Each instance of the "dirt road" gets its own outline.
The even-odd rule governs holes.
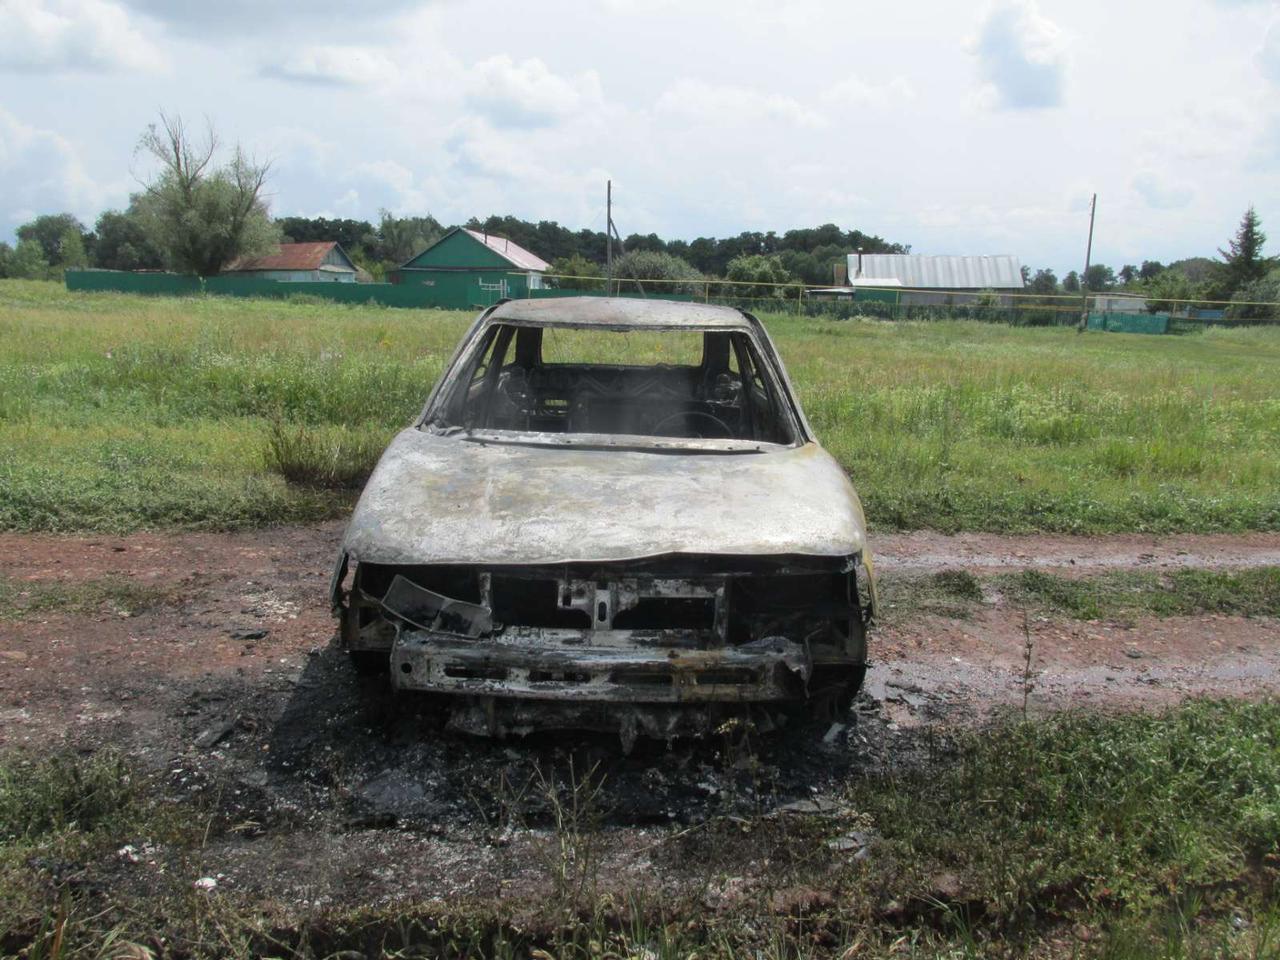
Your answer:
[[[303,904],[370,901],[393,896],[496,895],[538,884],[538,832],[510,831],[511,788],[550,768],[596,769],[607,778],[610,823],[602,858],[618,881],[658,873],[678,883],[679,868],[661,861],[655,839],[735,802],[775,803],[833,795],[858,770],[906,763],[923,748],[921,731],[943,731],[1002,706],[1035,710],[1085,705],[1119,709],[1164,704],[1194,693],[1251,697],[1280,690],[1280,624],[1273,620],[1215,616],[1140,620],[1127,624],[1031,617],[996,600],[967,620],[925,615],[876,631],[867,690],[838,728],[789,732],[759,745],[761,763],[747,776],[723,742],[679,746],[643,745],[632,758],[620,757],[617,742],[585,739],[491,743],[448,735],[410,703],[393,707],[380,680],[360,683],[332,645],[326,587],[341,528],[332,524],[234,534],[141,534],[122,537],[0,536],[0,579],[20,609],[42,594],[40,609],[0,613],[0,750],[112,747],[167,779],[179,795],[211,797],[229,837],[209,846],[198,866],[170,862],[166,870],[220,876],[226,884]],[[1280,535],[1089,538],[910,535],[875,537],[879,568],[888,577],[952,568],[984,572],[1032,567],[1072,572],[1280,564]],[[102,582],[128,585],[131,592],[94,594],[82,586]],[[51,589],[65,592],[67,604],[48,603]]]
[[[309,661],[328,646],[333,628],[324,593],[342,526],[335,524],[231,534],[147,534],[79,537],[0,535],[0,577],[20,594],[56,583],[67,589],[111,578],[137,586],[150,604],[137,611],[117,609],[109,602],[68,613],[51,606],[15,619],[0,618],[0,746],[22,743],[46,745],[112,730],[130,740],[155,730],[183,692],[232,680],[269,687],[295,684]],[[968,620],[927,616],[877,631],[868,691],[898,723],[979,713],[996,704],[1019,702],[1030,680],[1034,706],[1159,704],[1190,693],[1246,694],[1274,689],[1280,679],[1280,645],[1273,621],[1215,616],[1142,620],[1128,624],[1033,618],[1030,629],[1035,661],[1027,674],[1023,614],[997,602]],[[956,568],[981,573],[1036,568],[1080,575],[1119,569],[1170,570],[1191,567],[1238,567],[1280,564],[1280,535],[1207,536],[1019,537],[918,533],[874,537],[877,566],[884,577]]]

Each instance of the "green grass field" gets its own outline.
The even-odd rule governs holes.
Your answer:
[[[1130,336],[970,323],[838,321],[766,316],[814,429],[851,474],[877,529],[1110,532],[1280,529],[1280,328],[1222,329],[1181,337]],[[413,418],[472,316],[466,313],[234,299],[170,299],[68,293],[57,284],[0,280],[0,528],[23,530],[120,530],[164,526],[228,528],[338,516],[351,505],[350,483],[369,467],[387,438]]]
[[[931,740],[931,763],[854,779],[842,798],[848,810],[841,818],[733,815],[713,818],[697,829],[657,830],[651,841],[706,878],[677,890],[654,884],[627,897],[596,892],[613,881],[586,852],[597,813],[588,800],[546,829],[548,849],[569,851],[537,863],[538,897],[422,901],[411,887],[391,900],[361,905],[320,905],[223,888],[208,897],[191,891],[206,845],[235,843],[242,826],[218,812],[222,789],[172,799],[162,771],[145,771],[110,753],[0,759],[0,956],[87,958],[152,956],[129,943],[151,944],[165,957],[447,957],[833,960],[848,958],[1106,958],[1110,960],[1265,959],[1280,952],[1280,911],[1275,894],[1276,849],[1280,839],[1280,707],[1273,703],[1200,702],[1154,716],[1067,714],[1027,722],[1011,716],[982,729]],[[767,850],[771,871],[764,888],[726,908],[709,910],[704,895]],[[169,869],[138,872],[111,889],[97,879],[119,875],[122,845],[154,846]],[[866,860],[831,855],[827,844],[853,827],[877,837]],[[281,821],[259,842],[293,850],[287,833],[306,828]]]

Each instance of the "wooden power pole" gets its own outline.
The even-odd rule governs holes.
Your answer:
[[[1092,196],[1090,208],[1090,219],[1084,271],[1081,277],[1081,289],[1082,297],[1081,308],[1082,312],[1079,327],[1081,331],[1087,329],[1088,317],[1088,291],[1087,278],[1091,263],[1091,251],[1095,220],[1097,196],[1096,191]]]

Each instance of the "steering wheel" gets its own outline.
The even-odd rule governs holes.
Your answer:
[[[697,418],[709,421],[721,430],[723,439],[733,437],[733,431],[728,425],[714,415],[701,411],[694,411],[682,411],[671,414],[663,418],[653,426],[652,431],[655,435],[667,436],[661,433],[662,428],[678,418]],[[704,434],[698,433],[697,438],[706,438]]]

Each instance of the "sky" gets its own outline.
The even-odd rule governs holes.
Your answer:
[[[1275,238],[1267,252],[1280,253],[1280,0],[915,0],[903,3],[821,0],[544,0],[537,4],[471,0],[382,0],[376,7],[335,0],[0,0],[0,240],[37,213],[71,211],[89,225],[103,209],[123,207],[152,170],[134,148],[147,126],[164,110],[272,162],[270,201],[273,214],[377,219],[380,209],[456,222],[493,213],[603,230],[605,181],[613,179],[618,230],[686,239],[837,223],[935,254],[1016,254],[1030,267],[1081,268],[1092,192],[1099,196],[1093,261],[1114,265],[1214,254],[1252,203]]]

